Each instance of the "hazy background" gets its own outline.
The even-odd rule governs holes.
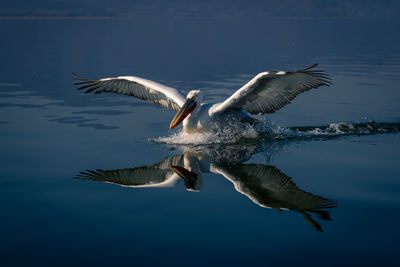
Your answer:
[[[120,17],[125,18],[139,16],[162,17],[186,17],[217,18],[228,17],[277,18],[306,18],[310,19],[323,18],[379,19],[398,19],[400,5],[398,1],[392,0],[381,1],[377,0],[355,0],[351,1],[339,0],[329,0],[325,1],[311,0],[253,1],[228,0],[212,1],[197,1],[193,0],[181,1],[169,1],[155,0],[151,1],[139,0],[135,1],[77,0],[49,0],[27,1],[2,0],[0,4],[0,16],[7,16],[89,16]]]

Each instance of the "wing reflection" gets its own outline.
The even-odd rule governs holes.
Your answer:
[[[337,206],[337,202],[320,196],[314,195],[299,188],[295,184],[292,179],[273,166],[269,166],[258,164],[238,164],[238,165],[226,167],[221,167],[216,171],[232,182],[237,191],[245,195],[256,204],[262,207],[280,210],[292,210],[302,214],[307,221],[318,231],[322,231],[321,227],[312,217],[310,213],[316,214],[320,219],[327,220],[331,220],[329,212],[324,209],[332,208]]]
[[[338,202],[305,191],[297,187],[293,180],[274,166],[259,164],[244,164],[240,162],[249,159],[255,151],[248,147],[234,149],[230,147],[221,149],[218,153],[214,150],[200,149],[195,150],[186,148],[183,154],[165,158],[160,162],[151,166],[144,166],[132,168],[113,170],[88,170],[79,174],[78,178],[115,184],[126,187],[162,187],[175,186],[181,178],[187,190],[194,191],[200,190],[202,186],[202,173],[209,173],[219,174],[232,182],[236,190],[247,197],[260,207],[281,210],[290,210],[300,213],[316,231],[322,231],[322,227],[311,216],[315,215],[321,220],[331,220],[328,209],[336,207]],[[243,149],[250,153],[243,153]],[[236,155],[248,155],[239,157]]]

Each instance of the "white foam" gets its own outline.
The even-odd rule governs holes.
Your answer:
[[[155,142],[171,144],[178,145],[195,145],[218,144],[224,144],[235,143],[241,140],[246,139],[255,139],[259,137],[259,131],[254,126],[248,125],[244,128],[227,128],[216,130],[210,132],[194,133],[190,134],[186,133],[182,130],[169,136],[165,137],[160,137],[150,140]]]

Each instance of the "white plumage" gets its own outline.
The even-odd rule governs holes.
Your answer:
[[[289,103],[298,95],[313,88],[331,84],[330,77],[321,70],[313,70],[318,65],[316,64],[307,68],[295,72],[273,71],[260,73],[238,90],[231,97],[220,103],[211,104],[201,103],[202,98],[202,94],[200,90],[194,90],[190,91],[186,98],[175,89],[149,80],[132,76],[124,76],[94,80],[77,77],[80,81],[75,84],[80,85],[79,89],[86,89],[86,93],[92,92],[96,93],[106,92],[110,92],[129,95],[158,104],[166,108],[172,108],[178,112],[170,125],[171,130],[183,121],[183,127],[184,131],[190,133],[208,130],[214,125],[219,125],[224,126],[228,122],[251,121],[248,114],[258,114],[273,113]]]

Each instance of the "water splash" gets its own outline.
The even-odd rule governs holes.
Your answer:
[[[224,127],[223,129],[219,128],[217,130],[214,126],[212,131],[203,132],[199,133],[188,134],[182,130],[169,136],[165,137],[159,137],[155,139],[151,139],[151,141],[159,143],[164,143],[174,145],[196,145],[219,144],[228,144],[237,143],[241,141],[252,139],[256,139],[260,137],[262,133],[258,128],[252,125],[247,125],[244,127]]]
[[[372,120],[371,121],[364,123],[359,122],[355,123],[341,122],[335,123],[331,123],[325,126],[311,126],[289,127],[285,129],[289,130],[285,133],[284,138],[290,137],[301,138],[312,138],[323,137],[327,138],[348,135],[366,135],[388,133],[396,133],[400,132],[400,123],[379,123]]]
[[[263,121],[256,125],[249,124],[244,127],[225,127],[222,129],[213,129],[213,131],[193,134],[186,134],[183,130],[166,137],[159,137],[150,141],[159,143],[164,143],[172,145],[185,145],[198,146],[205,145],[246,143],[253,140],[262,141],[299,140],[320,139],[334,138],[339,136],[360,135],[367,135],[389,133],[400,133],[400,123],[379,123],[372,120],[364,123],[358,122],[354,123],[344,122],[338,122],[320,126],[301,126],[295,127],[277,126],[273,126],[267,121]]]

